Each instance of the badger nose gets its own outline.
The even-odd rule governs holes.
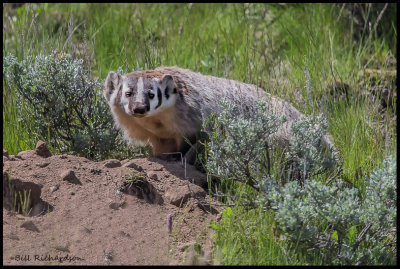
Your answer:
[[[135,114],[144,114],[146,111],[146,106],[139,106],[135,108],[134,111]]]

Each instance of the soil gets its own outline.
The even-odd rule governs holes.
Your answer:
[[[40,140],[35,150],[24,151],[13,157],[3,150],[3,265],[166,265],[189,264],[209,264],[212,258],[212,238],[213,232],[209,226],[210,221],[217,221],[221,210],[207,193],[207,176],[189,165],[152,158],[125,160],[109,160],[98,162],[71,155],[52,155]],[[15,211],[19,206],[25,205],[25,213]],[[24,190],[32,190],[28,194],[24,199]],[[17,199],[13,196],[17,193]]]

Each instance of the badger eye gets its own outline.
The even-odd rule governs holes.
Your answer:
[[[132,94],[132,92],[127,92],[125,93],[126,97],[130,97]]]
[[[153,99],[155,95],[153,93],[149,92],[149,94],[148,94],[150,99]]]

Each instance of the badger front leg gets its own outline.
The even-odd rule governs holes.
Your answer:
[[[171,159],[169,158],[178,152],[177,144],[175,140],[175,139],[154,138],[154,139],[149,140],[152,146],[152,151],[153,155],[159,158],[166,159]]]

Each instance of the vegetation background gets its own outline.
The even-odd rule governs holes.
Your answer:
[[[50,55],[54,50],[71,55],[73,59],[82,59],[90,77],[104,79],[111,70],[125,72],[174,65],[210,75],[228,78],[259,85],[267,91],[290,102],[300,111],[307,114],[323,112],[329,123],[329,131],[338,150],[343,169],[341,177],[352,186],[365,191],[364,179],[390,155],[396,156],[397,135],[396,124],[397,4],[391,4],[218,4],[49,4],[15,4],[3,4],[3,57],[12,54],[20,61],[39,55]],[[240,206],[231,208],[229,214],[231,221],[224,222],[217,235],[215,246],[215,263],[234,264],[320,264],[326,262],[321,255],[307,256],[302,249],[277,238],[275,221],[272,213],[258,209],[252,210]],[[127,148],[121,139],[113,149],[107,149],[106,154],[95,156],[58,143],[54,134],[50,134],[51,125],[47,125],[48,133],[39,131],[34,114],[30,113],[29,102],[17,94],[17,90],[5,80],[3,65],[3,148],[13,154],[34,148],[39,139],[47,141],[54,153],[71,151],[94,158],[141,156],[148,154],[147,148]]]

